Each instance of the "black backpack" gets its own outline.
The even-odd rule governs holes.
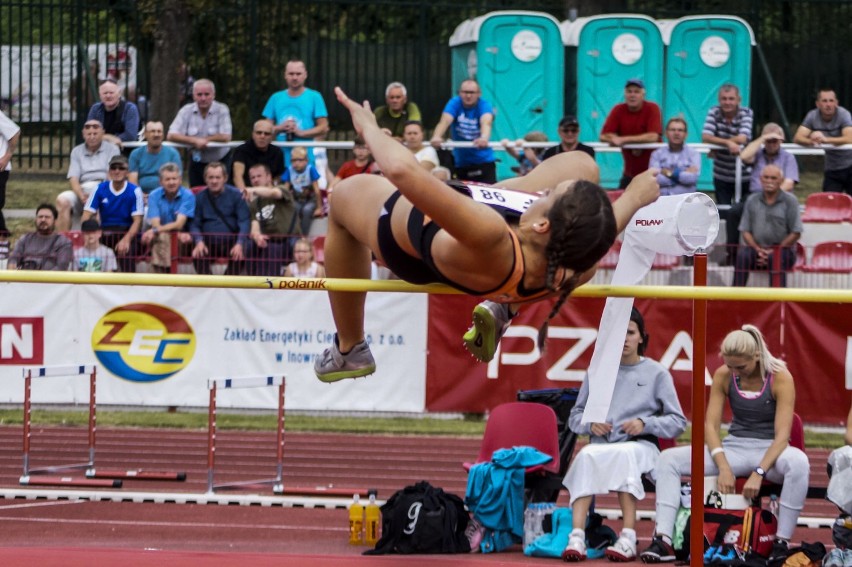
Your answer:
[[[470,544],[465,532],[470,518],[461,498],[432,486],[427,482],[423,481],[396,492],[381,508],[382,518],[382,536],[376,544],[375,549],[365,551],[364,555],[393,554],[460,553],[470,552]]]

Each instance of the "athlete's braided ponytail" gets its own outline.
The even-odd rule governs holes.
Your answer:
[[[551,229],[551,235],[545,250],[547,260],[546,287],[557,292],[555,279],[557,270],[561,268],[573,270],[573,274],[565,284],[547,319],[539,330],[537,345],[543,350],[549,322],[559,311],[569,295],[577,285],[583,273],[592,268],[606,253],[612,245],[616,236],[616,224],[611,203],[603,190],[596,184],[589,181],[577,181],[554,204],[548,213]]]

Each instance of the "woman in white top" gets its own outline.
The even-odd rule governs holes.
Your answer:
[[[440,164],[436,150],[430,145],[423,145],[424,133],[422,123],[418,121],[409,121],[404,128],[404,144],[415,156],[420,165],[428,171],[430,171]]]
[[[305,238],[301,238],[296,243],[294,247],[294,255],[295,261],[289,264],[285,269],[284,277],[324,278],[326,276],[324,266],[314,261],[313,250],[311,242]]]

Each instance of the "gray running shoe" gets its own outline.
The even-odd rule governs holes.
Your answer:
[[[490,362],[494,356],[501,338],[508,327],[513,316],[510,312],[509,305],[486,300],[477,305],[473,311],[473,326],[464,334],[463,339],[466,349],[478,360],[482,362]]]
[[[353,347],[350,352],[344,355],[340,352],[336,336],[333,346],[326,349],[321,357],[316,360],[314,367],[317,378],[321,381],[328,383],[335,382],[343,379],[363,377],[374,373],[376,369],[375,361],[366,342],[362,341]]]

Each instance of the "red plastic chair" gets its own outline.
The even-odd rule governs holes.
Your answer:
[[[805,210],[802,217],[802,222],[813,222],[832,223],[848,221],[852,221],[852,197],[844,193],[826,192],[812,193],[806,199],[805,206]]]
[[[815,246],[811,262],[801,267],[801,271],[808,272],[839,273],[848,273],[852,272],[852,242],[844,241],[829,241],[820,243]]]
[[[806,264],[806,251],[804,247],[800,242],[796,242],[795,245],[796,256],[796,260],[794,264],[792,269],[795,271],[801,271]]]
[[[801,418],[798,414],[794,413],[791,428],[789,443],[790,446],[805,451],[803,422]],[[779,495],[781,490],[781,485],[765,480],[764,479],[760,492],[760,496],[774,494]],[[749,479],[746,477],[738,477],[735,484],[737,493],[742,493],[745,482]]]
[[[312,242],[314,261],[320,264],[324,264],[324,248],[325,236],[320,235],[313,238]]]
[[[525,473],[547,472],[558,474],[560,466],[557,417],[553,409],[543,404],[528,402],[512,402],[498,405],[491,413],[487,422],[480,450],[475,462],[466,462],[462,465],[467,471],[475,464],[491,461],[493,453],[500,449],[509,449],[520,446],[533,447],[553,458],[548,463],[527,468]]]
[[[72,243],[72,248],[77,249],[83,247],[85,243],[85,239],[82,231],[75,230],[61,232],[61,234],[68,238]]]
[[[624,194],[625,189],[617,189],[615,190],[607,190],[606,193],[610,201],[611,202],[615,202],[620,196]]]
[[[610,249],[598,263],[598,269],[615,269],[618,263],[621,248],[622,244],[620,240],[616,240]]]

